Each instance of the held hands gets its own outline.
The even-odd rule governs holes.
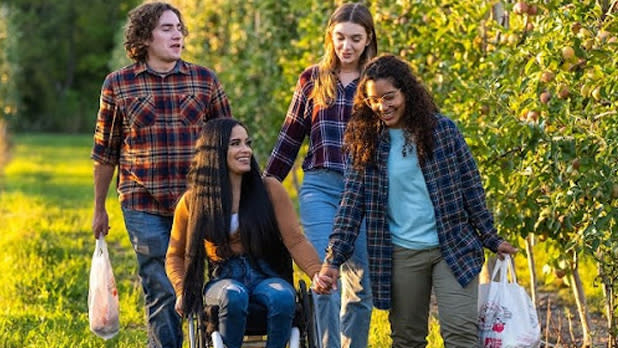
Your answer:
[[[312,285],[313,291],[319,294],[330,294],[332,290],[337,290],[337,280],[339,276],[339,271],[337,267],[334,267],[326,263],[324,263],[319,273],[320,274],[316,273],[313,278]]]
[[[497,251],[497,255],[499,259],[503,260],[504,258],[504,254],[514,255],[518,250],[518,249],[514,247],[509,243],[505,241],[504,241],[498,246]]]

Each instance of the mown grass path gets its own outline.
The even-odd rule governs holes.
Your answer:
[[[141,287],[138,280],[134,255],[123,224],[120,210],[113,187],[110,191],[107,205],[112,229],[107,239],[119,293],[121,332],[114,338],[106,342],[89,332],[87,300],[89,271],[94,242],[90,227],[92,215],[92,163],[90,159],[91,135],[17,135],[12,160],[6,168],[0,187],[0,268],[3,274],[0,290],[0,347],[145,347],[146,335]],[[386,312],[375,310],[370,335],[371,348],[390,346],[389,329]],[[437,333],[434,327],[432,335]]]
[[[0,179],[0,267],[2,274],[0,289],[0,348],[45,347],[145,347],[146,334],[141,286],[138,280],[134,255],[124,227],[114,188],[110,189],[107,205],[112,229],[107,238],[119,293],[121,330],[118,336],[106,342],[89,332],[87,300],[89,271],[94,244],[91,229],[93,192],[92,181],[92,162],[89,158],[92,139],[90,135],[16,135],[11,161]],[[374,310],[370,332],[370,348],[390,347],[389,327],[387,312]],[[581,265],[589,303],[594,308],[602,308],[600,290],[594,283],[596,272],[593,264],[588,260]],[[566,303],[565,307],[573,307],[566,286],[551,276],[540,285],[542,291],[555,293]],[[429,338],[430,348],[443,347],[436,319],[432,319]],[[528,287],[528,274],[523,253],[516,260],[518,277],[524,286]],[[537,246],[537,274],[544,274],[545,253],[553,252]]]
[[[0,268],[3,274],[0,290],[0,347],[145,347],[146,334],[144,330],[141,288],[136,277],[136,264],[123,226],[117,201],[110,198],[108,206],[112,229],[107,241],[111,244],[110,252],[120,296],[121,330],[117,337],[106,342],[89,332],[87,300],[89,269],[95,243],[90,228],[92,213],[92,164],[89,158],[91,136],[23,135],[16,137],[12,160],[5,170],[0,197]]]

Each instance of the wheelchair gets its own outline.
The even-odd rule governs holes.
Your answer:
[[[299,288],[296,293],[296,309],[288,344],[288,348],[322,348],[319,332],[318,322],[315,318],[316,313],[315,308],[314,295],[303,280],[299,280]],[[188,316],[189,348],[226,348],[218,331],[218,306],[205,306],[203,312]],[[266,325],[267,309],[260,304],[250,302],[247,317],[247,324],[244,335],[243,347],[263,347],[266,342],[266,336],[267,330]],[[292,280],[291,267],[288,280]]]

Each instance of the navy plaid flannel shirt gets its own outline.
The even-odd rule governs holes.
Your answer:
[[[438,122],[434,134],[435,146],[432,159],[424,163],[422,170],[435,211],[439,241],[442,255],[460,284],[464,286],[477,276],[484,262],[483,245],[495,252],[503,239],[497,235],[491,212],[487,209],[484,191],[476,163],[462,135],[453,121],[441,115],[436,115]],[[363,171],[356,170],[350,165],[346,168],[345,187],[340,206],[335,219],[334,227],[327,250],[326,262],[337,267],[346,261],[352,253],[361,221],[365,216],[367,227],[367,245],[369,256],[371,282],[375,307],[382,309],[389,309],[391,305],[392,255],[392,245],[387,216],[388,190],[387,161],[390,145],[389,133],[385,130],[382,134],[378,147],[376,165],[367,166]]]
[[[91,158],[100,163],[118,166],[117,190],[122,207],[171,217],[177,201],[186,188],[186,177],[195,151],[194,146],[206,121],[214,118],[231,116],[228,100],[214,72],[207,68],[179,60],[173,70],[167,74],[161,75],[153,71],[144,62],[136,63],[109,74],[106,78],[102,87]]]
[[[341,150],[346,126],[351,114],[354,97],[357,88],[358,78],[344,87],[338,79],[336,97],[332,104],[326,108],[316,106],[311,95],[318,72],[318,67],[315,65],[306,69],[299,77],[291,103],[288,110],[277,141],[264,171],[265,175],[275,176],[280,182],[286,177],[293,165],[305,137],[309,137],[309,147],[302,166],[304,171],[320,168],[343,173],[345,166],[345,157]]]

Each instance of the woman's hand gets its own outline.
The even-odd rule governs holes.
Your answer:
[[[183,317],[182,304],[182,295],[178,295],[176,299],[175,308],[176,312],[182,317]]]
[[[319,274],[317,273],[314,275],[312,283],[312,288],[316,293],[321,294],[329,294],[333,290],[337,290],[337,280],[339,276],[339,272],[338,268],[337,268],[325,263],[323,264]]]
[[[497,255],[502,261],[504,258],[504,254],[508,254],[511,255],[515,254],[518,250],[518,249],[514,247],[509,243],[506,241],[504,241],[498,246],[497,251]]]

